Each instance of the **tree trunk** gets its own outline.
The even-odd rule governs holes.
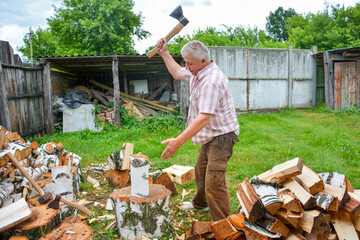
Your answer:
[[[169,220],[169,201],[171,192],[162,185],[154,184],[149,185],[149,198],[139,198],[132,195],[130,186],[117,190],[110,194],[111,200],[112,198],[118,231],[121,236],[126,239],[131,239],[145,237],[151,238],[154,237],[161,237],[164,233],[168,234]]]

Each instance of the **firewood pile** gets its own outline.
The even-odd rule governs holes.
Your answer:
[[[345,175],[336,172],[316,174],[310,167],[303,164],[302,159],[296,158],[277,165],[263,173],[250,179],[246,178],[238,187],[237,196],[240,203],[240,212],[218,222],[193,222],[192,229],[187,234],[187,239],[215,239],[219,240],[255,239],[323,240],[328,239],[359,239],[360,227],[360,191],[354,189]]]
[[[62,143],[50,142],[40,146],[37,142],[27,142],[16,132],[7,131],[4,127],[0,126],[0,239],[7,239],[11,236],[20,235],[25,235],[30,239],[38,239],[43,236],[47,239],[56,239],[51,237],[46,238],[47,234],[60,237],[68,230],[73,231],[76,236],[84,236],[76,239],[88,239],[92,237],[92,232],[91,228],[82,226],[86,224],[81,221],[80,216],[74,216],[67,220],[63,220],[75,212],[67,206],[73,205],[80,192],[81,173],[80,168],[81,157],[74,153],[65,150]],[[60,196],[60,202],[67,205],[61,204],[61,208],[53,209],[48,203],[56,203],[52,200],[56,196]],[[78,226],[66,229],[69,223]],[[49,196],[44,204],[40,199],[45,199],[45,196]],[[79,207],[83,211],[87,211]]]

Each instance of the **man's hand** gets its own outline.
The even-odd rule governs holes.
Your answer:
[[[165,38],[160,38],[162,39],[159,39],[155,46],[159,48],[160,48],[159,53],[162,54],[162,53],[167,51],[168,50],[168,46],[167,42]]]
[[[172,138],[165,140],[160,143],[163,144],[167,144],[167,145],[161,156],[164,159],[166,159],[170,158],[173,154],[175,154],[180,147],[181,145],[177,139],[175,138]]]

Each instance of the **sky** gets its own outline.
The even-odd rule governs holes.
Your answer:
[[[272,10],[273,13],[280,5],[285,9],[292,8],[298,13],[316,13],[323,10],[325,6],[325,0],[134,0],[135,5],[133,9],[134,13],[141,13],[143,17],[143,24],[142,28],[150,32],[152,36],[144,40],[135,39],[135,49],[142,55],[148,47],[154,45],[158,39],[163,37],[174,27],[178,24],[177,20],[168,15],[178,6],[181,5],[185,17],[189,20],[189,24],[183,28],[179,35],[192,34],[194,30],[203,29],[209,26],[221,29],[223,24],[230,27],[236,27],[240,25],[252,28],[256,26],[260,29],[265,29],[266,22],[266,18]],[[63,0],[0,0],[0,40],[8,41],[17,54],[16,47],[23,45],[23,38],[29,31],[30,26],[34,30],[39,27],[44,28],[48,27],[46,19],[54,14],[53,6],[59,7]],[[327,0],[328,3],[344,5],[345,7],[352,6],[360,2],[359,0]]]

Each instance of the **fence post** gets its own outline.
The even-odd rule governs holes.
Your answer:
[[[11,130],[10,120],[10,116],[8,103],[6,87],[5,81],[5,77],[2,67],[1,60],[0,63],[0,125],[1,125],[8,130]]]
[[[114,91],[114,120],[115,124],[119,129],[120,125],[120,113],[119,109],[120,105],[120,93],[119,74],[118,61],[117,57],[113,57],[112,66],[113,81]]]
[[[316,107],[317,90],[317,61],[316,57],[317,51],[317,46],[313,46],[313,59],[312,57],[313,65],[313,72],[312,76],[313,80],[313,101],[312,103],[313,107]]]
[[[288,57],[288,108],[291,108],[292,106],[292,100],[293,82],[293,68],[292,64],[293,50],[293,46],[291,45],[289,45],[288,52],[289,52]]]
[[[43,74],[44,94],[44,110],[45,120],[46,134],[50,136],[54,135],[53,110],[52,112],[53,105],[52,107],[52,92],[51,79],[51,75],[50,62],[47,62],[43,59],[41,59],[41,63],[43,64]]]

